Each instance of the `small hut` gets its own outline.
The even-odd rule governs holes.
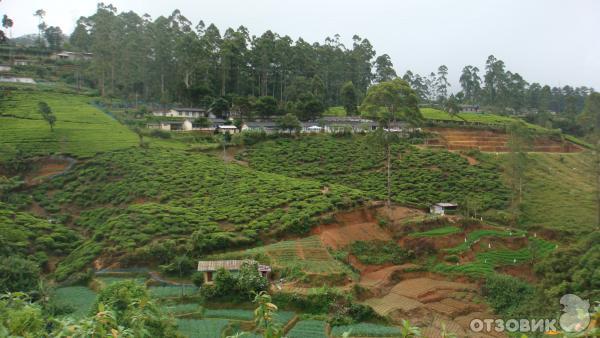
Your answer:
[[[430,207],[430,213],[438,215],[455,214],[458,209],[458,205],[454,203],[437,203],[431,206]]]

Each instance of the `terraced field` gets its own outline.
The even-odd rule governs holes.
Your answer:
[[[453,264],[439,263],[433,267],[433,271],[443,273],[451,273],[470,276],[479,278],[495,272],[495,269],[502,266],[514,265],[518,265],[526,263],[533,263],[535,259],[539,259],[557,248],[556,244],[541,239],[533,238],[529,238],[529,246],[516,250],[501,249],[499,250],[492,249],[476,254],[474,261],[461,264],[451,265]]]
[[[323,275],[337,275],[350,273],[349,268],[333,258],[324,246],[318,236],[310,236],[299,240],[283,241],[269,245],[246,250],[244,251],[212,256],[208,258],[228,259],[254,257],[259,257],[264,254],[269,257],[273,266],[279,269],[291,271],[292,270],[300,270],[308,274]]]
[[[326,321],[310,320],[299,320],[293,327],[286,335],[286,337],[291,338],[327,338],[326,331]]]
[[[477,149],[481,151],[492,152],[509,152],[508,143],[509,135],[503,132],[487,130],[452,128],[428,128],[427,130],[438,135],[439,140],[438,144],[444,145],[449,150],[466,150]],[[547,136],[539,136],[533,142],[531,146],[531,151],[538,152],[566,153],[579,152],[584,149],[580,146],[567,140],[556,140],[552,139]]]
[[[15,90],[8,91],[8,95],[4,98],[0,110],[0,160],[7,159],[17,148],[30,156],[58,153],[68,154],[77,157],[89,157],[98,153],[135,146],[138,144],[137,136],[124,126],[95,107],[90,104],[91,97],[79,95],[37,90],[36,87],[21,87]],[[51,108],[57,119],[53,132],[48,125],[38,112],[37,104],[41,101],[46,102]]]
[[[345,332],[350,332],[349,337],[397,337],[401,335],[400,329],[396,327],[369,323],[359,323],[355,324],[340,326],[336,326],[332,328],[331,333],[331,337],[342,337]]]
[[[88,316],[96,299],[96,293],[87,287],[81,286],[71,286],[67,287],[62,287],[55,290],[51,296],[53,300],[60,306],[68,308],[73,311],[66,316],[78,319]]]
[[[177,323],[179,331],[187,337],[190,338],[212,338],[221,337],[223,331],[229,324],[229,320],[219,319],[178,319]]]

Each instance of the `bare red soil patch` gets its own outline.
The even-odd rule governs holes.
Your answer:
[[[25,176],[25,180],[28,185],[33,185],[41,183],[45,179],[61,174],[68,170],[75,162],[75,160],[70,158],[65,157],[53,156],[42,158],[34,161],[33,166],[34,169]]]
[[[350,212],[340,213],[335,216],[335,222],[331,224],[321,225],[313,229],[312,233],[319,235],[323,243],[327,246],[336,249],[342,248],[356,241],[385,240],[391,240],[391,234],[386,230],[379,226],[375,217],[373,209],[358,209]]]
[[[429,141],[432,147],[438,148],[444,146],[449,150],[466,150],[477,149],[481,151],[494,152],[508,152],[508,135],[502,132],[489,130],[483,130],[463,128],[429,128],[428,131],[436,133],[438,137],[436,142]],[[532,151],[537,152],[546,152],[565,153],[578,152],[584,150],[580,146],[565,140],[555,140],[548,137],[539,137],[534,140],[532,147]]]

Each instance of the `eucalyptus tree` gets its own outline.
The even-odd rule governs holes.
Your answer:
[[[492,54],[487,59],[485,68],[486,72],[484,76],[484,81],[485,85],[484,90],[488,104],[495,105],[500,103],[498,100],[499,92],[502,92],[506,80],[505,65],[503,61],[496,59]]]
[[[466,65],[463,69],[459,80],[466,102],[473,104],[478,102],[480,96],[481,88],[481,79],[478,74],[479,70],[478,68],[470,65]]]
[[[437,74],[437,80],[436,84],[437,90],[437,97],[436,99],[441,102],[442,102],[447,98],[448,94],[448,89],[450,86],[450,84],[447,79],[448,74],[448,70],[447,66],[443,65],[442,65],[438,67]]]
[[[394,69],[393,64],[389,55],[388,54],[384,54],[377,57],[375,61],[375,74],[374,79],[376,83],[383,82],[392,80],[397,77],[396,71]]]
[[[387,176],[387,191],[386,206],[391,207],[391,162],[392,158],[391,149],[391,145],[398,140],[398,134],[390,131],[390,129],[397,126],[397,122],[402,121],[414,126],[419,124],[423,119],[418,107],[418,99],[415,92],[406,81],[400,79],[396,79],[391,81],[379,83],[370,87],[361,105],[360,110],[367,113],[370,117],[376,119],[379,125],[375,133],[372,134],[372,143],[383,147],[386,159],[385,163]]]
[[[525,183],[527,166],[529,162],[528,151],[530,151],[533,140],[533,136],[532,132],[524,122],[520,121],[516,121],[508,126],[508,133],[509,137],[507,145],[508,145],[509,151],[507,159],[507,170],[513,197],[512,200],[512,209],[515,215],[522,201],[523,189]]]
[[[2,27],[3,29],[0,29],[0,44],[3,43],[5,43],[8,39],[6,34],[4,31],[4,29],[8,29],[12,28],[14,21],[7,16],[9,15],[4,14],[2,18]]]
[[[47,27],[45,21],[44,23],[44,18],[46,15],[46,11],[43,9],[39,9],[34,12],[33,16],[38,18],[38,44],[40,47],[44,47],[44,43],[42,37],[42,36],[44,32]]]

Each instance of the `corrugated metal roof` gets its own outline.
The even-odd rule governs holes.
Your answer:
[[[222,268],[226,270],[239,270],[244,262],[257,263],[256,261],[252,260],[217,260],[213,261],[198,261],[198,271],[216,271]],[[270,272],[271,268],[268,266],[259,264],[258,269],[260,271],[265,271]]]
[[[441,202],[443,203],[436,203],[435,205],[442,207],[458,207],[458,205],[453,203],[447,203]]]

